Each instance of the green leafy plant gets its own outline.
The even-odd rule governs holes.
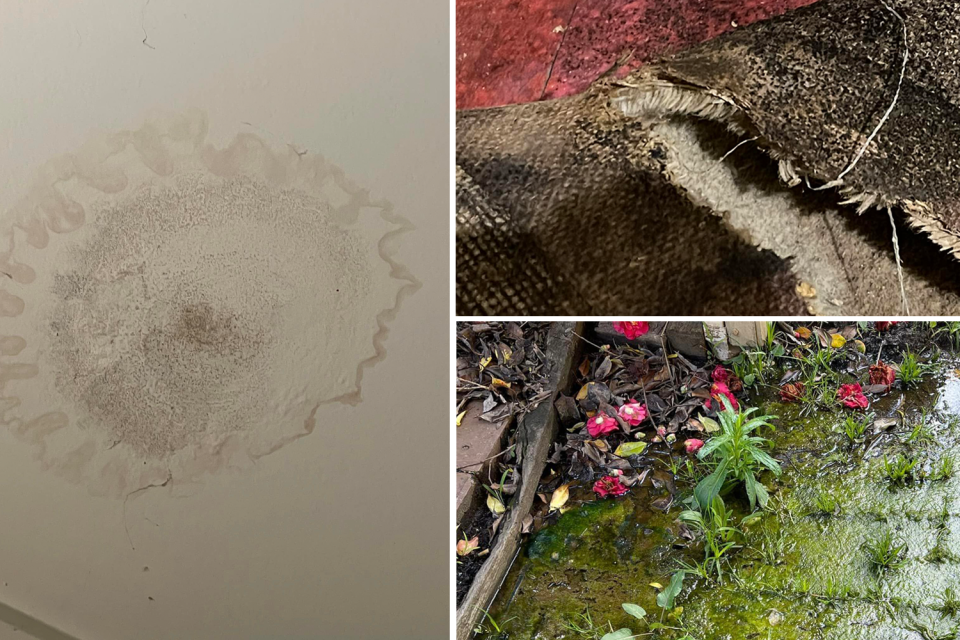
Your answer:
[[[865,544],[871,566],[879,573],[901,568],[905,563],[906,544],[895,539],[892,533],[888,531],[879,538]]]
[[[617,630],[612,630],[601,638],[601,640],[625,640],[637,637],[630,628],[622,628]],[[623,603],[621,606],[626,613],[642,621],[646,620],[646,611],[638,605],[630,603]]]
[[[728,399],[721,396],[720,400],[724,408],[719,414],[720,432],[708,441],[698,453],[699,460],[709,459],[718,461],[712,473],[697,484],[694,491],[694,497],[702,513],[710,509],[728,480],[744,483],[752,510],[758,504],[764,508],[769,498],[768,490],[756,479],[759,472],[765,468],[779,477],[782,468],[764,449],[770,441],[753,434],[760,427],[774,427],[769,421],[776,416],[749,417],[758,409],[753,408],[740,412],[733,409]]]
[[[656,601],[658,606],[665,612],[673,609],[676,597],[678,596],[682,588],[685,577],[685,571],[681,570],[673,574],[667,587],[657,595]]]
[[[776,343],[768,336],[768,346],[766,352],[762,350],[750,351],[743,351],[729,362],[734,372],[742,381],[745,387],[749,387],[765,382],[765,373],[773,366],[775,359],[784,355],[783,345]]]

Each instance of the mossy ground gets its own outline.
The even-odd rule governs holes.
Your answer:
[[[884,474],[883,458],[902,454],[919,459],[917,469],[929,473],[943,456],[960,457],[960,383],[955,362],[944,360],[919,388],[908,392],[896,389],[869,408],[878,417],[900,417],[898,426],[851,444],[842,428],[849,411],[818,411],[804,417],[799,406],[775,402],[771,389],[751,399],[764,412],[778,415],[777,430],[769,434],[775,454],[785,463],[781,478],[763,477],[773,496],[761,521],[748,529],[744,546],[734,556],[724,585],[689,575],[677,603],[684,613],[666,622],[685,631],[653,631],[623,612],[621,602],[641,604],[652,619],[659,619],[654,582],[666,585],[679,562],[703,559],[698,546],[683,549],[676,517],[693,484],[678,477],[676,499],[667,512],[650,507],[652,502],[669,495],[668,460],[660,459],[656,474],[622,498],[587,502],[573,508],[534,536],[512,568],[490,613],[504,628],[503,639],[597,638],[613,628],[629,627],[648,637],[678,638],[686,632],[698,640],[782,639],[787,640],[926,640],[955,638],[960,616],[947,602],[949,586],[960,594],[960,478],[911,480],[897,487]],[[902,568],[878,572],[870,563],[865,546],[888,531],[907,546]],[[597,635],[575,632],[566,625],[586,626],[580,615],[589,610]],[[817,504],[820,495],[832,496],[839,506],[833,514],[823,514]],[[741,516],[746,502],[731,495],[727,501]],[[923,421],[926,435],[907,441],[915,425]],[[585,487],[569,503],[591,499]]]

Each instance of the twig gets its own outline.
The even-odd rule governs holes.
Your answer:
[[[602,349],[602,347],[593,343],[586,339],[582,336],[576,333],[571,331],[571,334],[577,337],[584,342],[593,347],[598,349]]]
[[[473,466],[483,465],[485,463],[513,450],[517,446],[514,444],[508,447],[503,451],[499,453],[489,457],[476,463],[457,468],[457,472],[472,473],[479,473],[479,471],[467,471],[468,467]]]

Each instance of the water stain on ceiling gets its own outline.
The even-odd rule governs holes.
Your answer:
[[[377,200],[319,155],[273,149],[255,134],[241,134],[222,149],[207,143],[207,119],[201,112],[154,118],[139,129],[97,137],[76,153],[54,159],[42,168],[31,191],[4,217],[0,272],[0,422],[33,447],[40,464],[97,495],[123,497],[148,486],[191,481],[226,467],[242,467],[315,430],[320,405],[358,403],[363,371],[385,357],[383,341],[404,297],[419,288],[418,280],[394,258],[399,237],[413,227],[385,201]]]

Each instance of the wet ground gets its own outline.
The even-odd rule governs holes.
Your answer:
[[[960,373],[957,360],[942,359],[919,387],[908,392],[896,388],[869,407],[876,421],[853,443],[844,432],[844,418],[857,412],[820,410],[803,416],[800,405],[780,403],[771,388],[747,401],[778,417],[776,431],[767,433],[785,472],[779,479],[763,476],[772,498],[760,521],[747,527],[721,582],[688,574],[674,610],[661,616],[655,583],[665,586],[680,564],[703,560],[702,546],[685,538],[677,517],[702,470],[687,471],[685,458],[659,458],[644,482],[621,499],[595,500],[584,486],[576,490],[569,510],[532,538],[511,570],[489,614],[504,631],[496,635],[488,618],[484,639],[599,638],[612,629],[628,627],[642,637],[711,640],[769,639],[882,640],[943,640],[956,637],[960,614],[960,476],[938,477],[941,461],[960,457]],[[868,548],[888,534],[896,545],[905,544],[900,567],[882,570],[871,563]],[[892,462],[900,453],[918,464],[904,483],[893,483],[885,471],[884,458]],[[667,628],[653,629],[626,614],[620,603],[637,603]],[[746,501],[730,496],[727,505],[736,512],[735,523],[745,514]]]

